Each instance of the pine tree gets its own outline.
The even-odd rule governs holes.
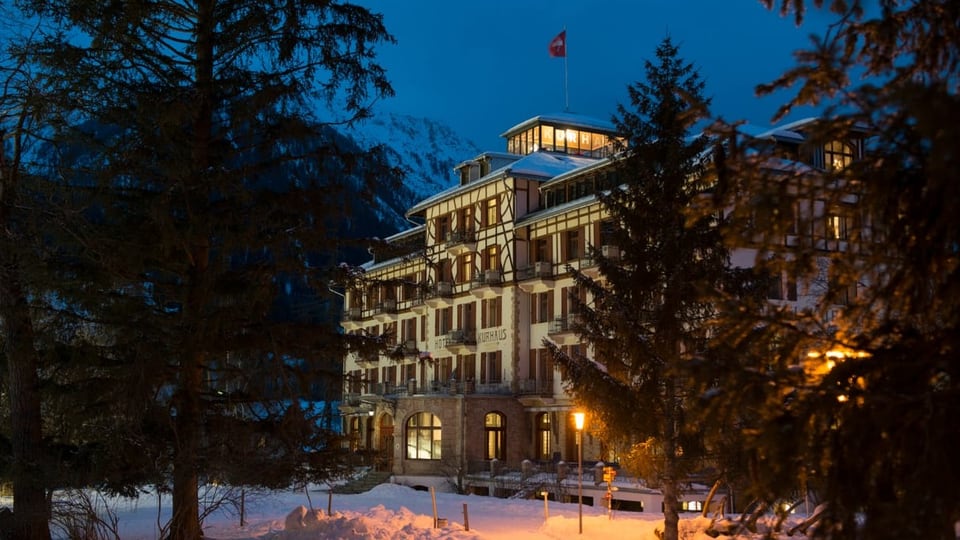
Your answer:
[[[706,292],[726,276],[727,255],[711,216],[690,220],[690,213],[711,184],[709,138],[691,133],[696,124],[706,118],[708,101],[703,96],[704,83],[692,65],[681,60],[678,48],[666,37],[656,49],[657,63],[646,61],[646,81],[629,86],[630,108],[620,106],[615,121],[625,146],[613,165],[620,185],[598,197],[611,219],[610,241],[621,248],[618,260],[606,258],[595,245],[589,254],[597,260],[601,276],[594,278],[574,271],[576,283],[590,293],[591,301],[584,304],[572,296],[581,316],[578,332],[591,349],[590,356],[566,355],[552,343],[548,344],[575,398],[604,425],[606,437],[628,442],[634,455],[643,455],[647,480],[664,492],[665,538],[677,539],[679,489],[689,473],[701,465],[702,445],[685,414],[690,397],[686,366],[700,349],[713,310]]]
[[[392,94],[381,68],[373,61],[375,44],[391,41],[379,16],[354,5],[323,1],[210,0],[156,3],[61,0],[29,4],[36,14],[58,21],[61,31],[25,51],[40,73],[50,109],[48,178],[60,178],[69,191],[67,200],[88,225],[77,233],[78,257],[95,265],[62,293],[67,304],[86,311],[85,329],[97,352],[73,364],[79,375],[98,373],[98,361],[122,367],[108,383],[123,384],[128,397],[109,396],[142,424],[129,435],[153,462],[148,470],[115,471],[121,484],[141,483],[145,477],[172,488],[173,504],[169,538],[200,538],[198,486],[208,480],[267,485],[322,476],[337,467],[334,435],[318,421],[324,413],[303,400],[318,383],[336,389],[344,343],[334,328],[336,303],[323,300],[335,260],[347,181],[370,191],[378,176],[391,173],[368,154],[344,151],[331,125],[363,117],[371,100]],[[291,280],[318,297],[329,310],[323,325],[277,308]],[[323,104],[332,112],[324,119],[313,114]]]
[[[30,196],[32,179],[23,163],[31,129],[37,116],[31,98],[35,90],[29,71],[22,60],[8,54],[5,47],[1,68],[3,92],[0,96],[0,359],[4,364],[3,388],[7,401],[4,405],[4,417],[10,419],[9,430],[4,428],[4,447],[9,449],[3,476],[11,482],[15,493],[12,529],[0,532],[26,539],[48,540],[50,536],[44,462],[41,457],[44,453],[41,408],[41,352],[37,345],[39,303],[33,281],[42,271],[38,255],[42,248],[38,235],[39,212],[30,211],[35,207]]]
[[[955,419],[960,411],[960,363],[957,359],[960,313],[957,308],[959,224],[953,205],[960,197],[956,180],[960,117],[957,76],[960,59],[960,8],[955,1],[883,1],[871,12],[860,1],[818,1],[837,16],[827,35],[813,39],[811,50],[796,53],[797,65],[758,91],[765,93],[792,87],[800,89],[778,114],[806,105],[822,106],[825,112],[809,136],[809,149],[868,135],[864,158],[847,166],[773,171],[768,165],[780,156],[767,149],[734,148],[727,163],[728,195],[751,192],[754,205],[734,213],[732,241],[759,240],[757,267],[794,276],[800,289],[819,287],[818,301],[801,312],[764,310],[738,302],[724,310],[720,340],[729,351],[714,354],[720,362],[704,384],[718,389],[710,401],[716,424],[751,410],[742,441],[750,472],[747,493],[769,505],[806,488],[824,502],[814,534],[827,538],[952,538],[960,509],[954,479],[960,477],[955,451],[960,441]],[[786,229],[821,231],[826,214],[782,212],[792,201],[815,200],[824,206],[846,208],[851,219],[845,248],[826,252],[810,241],[786,248],[781,240]],[[780,9],[802,21],[806,1],[784,0]]]

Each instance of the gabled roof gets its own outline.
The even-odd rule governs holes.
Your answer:
[[[537,180],[546,180],[569,171],[595,163],[599,159],[552,152],[542,151],[529,154],[506,166],[493,171],[477,180],[445,190],[416,204],[407,211],[407,217],[417,215],[433,205],[479,187],[507,177],[520,177]]]

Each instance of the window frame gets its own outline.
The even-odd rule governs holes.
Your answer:
[[[405,423],[404,437],[406,450],[405,455],[407,460],[426,461],[438,461],[442,459],[442,423],[438,415],[426,411],[419,411],[412,414]],[[423,420],[429,420],[429,425],[424,425]],[[430,457],[421,457],[425,454]],[[411,434],[415,435],[412,439]]]
[[[492,411],[485,414],[484,419],[484,459],[489,460],[496,459],[502,461],[506,458],[506,416],[498,411]],[[491,419],[497,419],[497,424],[491,424]]]

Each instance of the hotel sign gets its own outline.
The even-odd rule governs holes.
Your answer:
[[[507,329],[503,327],[499,327],[497,328],[492,328],[480,330],[477,333],[477,344],[492,343],[506,341],[507,337]]]

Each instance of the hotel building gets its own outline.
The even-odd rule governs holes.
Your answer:
[[[380,336],[385,347],[378,353],[350,353],[344,362],[345,390],[340,412],[354,448],[378,455],[378,467],[392,472],[397,482],[421,486],[456,477],[461,487],[487,493],[499,470],[557,472],[557,463],[577,461],[576,433],[572,416],[573,403],[543,343],[546,338],[567,349],[584,347],[570,325],[577,315],[568,298],[576,291],[567,266],[589,273],[597,271],[586,247],[597,246],[607,258],[617,258],[620,247],[608,242],[606,214],[594,194],[618,183],[609,157],[615,129],[611,123],[566,113],[534,117],[505,131],[507,152],[486,152],[456,166],[460,183],[411,207],[406,216],[418,225],[386,239],[385,244],[371,251],[374,259],[362,266],[363,276],[346,288],[342,326],[347,333]],[[787,160],[822,168],[842,166],[859,155],[863,141],[838,142],[819,149],[803,148],[804,130],[811,120],[752,134],[781,146]],[[839,242],[847,232],[850,213],[833,214],[820,207],[822,226],[810,233]],[[786,277],[770,295],[774,302],[801,302],[808,292]],[[617,459],[586,431],[583,458],[588,463]],[[735,253],[734,264],[749,265],[753,253],[748,249]]]

